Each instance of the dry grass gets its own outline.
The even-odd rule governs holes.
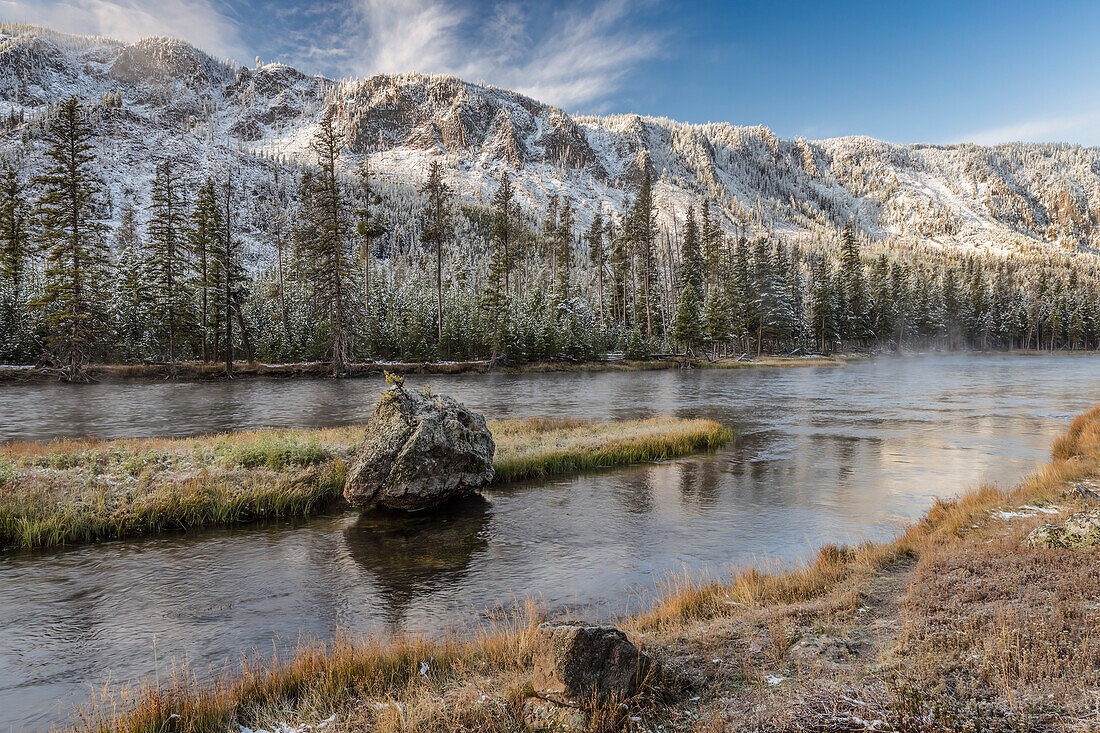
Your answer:
[[[184,668],[173,669],[163,680],[135,688],[103,689],[91,703],[75,712],[73,729],[87,733],[176,731],[189,733],[222,732],[236,725],[258,727],[272,721],[319,722],[355,702],[355,713],[344,715],[340,728],[413,731],[456,730],[438,726],[439,720],[461,721],[464,730],[500,730],[500,724],[513,716],[498,694],[489,705],[486,696],[474,697],[465,682],[472,679],[515,682],[519,672],[529,666],[539,615],[532,605],[494,626],[462,636],[434,640],[419,636],[343,638],[330,642],[308,641],[298,645],[287,658],[252,656],[204,680]]]
[[[48,547],[158,532],[308,515],[329,509],[341,500],[346,469],[363,429],[359,426],[323,429],[251,431],[182,439],[69,440],[46,443],[17,442],[0,445],[0,549]],[[713,421],[670,418],[612,423],[541,419],[493,421],[489,424],[497,443],[498,483],[519,479],[564,474],[594,468],[670,458],[719,445],[732,438],[732,432]]]

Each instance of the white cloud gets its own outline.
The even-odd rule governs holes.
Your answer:
[[[1074,142],[1084,144],[1100,144],[1100,109],[1089,113],[1033,119],[979,131],[961,138],[959,142],[972,142],[985,145],[990,145],[1007,142]]]
[[[414,71],[454,74],[468,80],[481,80],[526,93],[535,98],[567,108],[600,101],[617,89],[624,76],[642,61],[659,53],[660,37],[651,31],[633,32],[628,30],[631,5],[625,0],[602,0],[541,13],[515,0],[500,2],[490,10],[468,8],[446,0],[359,0],[343,23],[342,35],[347,39],[344,49],[334,49],[336,55],[346,57],[346,73],[366,73]]]
[[[218,9],[208,0],[0,0],[0,15],[4,20],[42,24],[63,32],[91,35],[102,35],[126,41],[152,35],[166,35],[184,39],[213,55],[246,61],[250,60],[245,44],[241,40],[237,23]]]

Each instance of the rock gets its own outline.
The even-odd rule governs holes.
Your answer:
[[[562,704],[577,707],[589,707],[612,701],[623,701],[636,695],[644,682],[657,673],[656,663],[643,653],[617,628],[611,627],[543,624],[539,629],[541,638],[534,660],[533,688],[539,697]]]
[[[820,663],[839,664],[848,660],[851,655],[851,649],[848,643],[842,639],[827,635],[816,635],[801,638],[788,650],[787,655],[790,660],[797,663]]]
[[[585,717],[583,711],[538,698],[528,698],[525,702],[522,709],[522,722],[528,730],[558,733],[579,733],[585,729]]]
[[[1095,506],[1100,504],[1100,495],[1090,489],[1082,483],[1077,483],[1068,493],[1068,498],[1073,501],[1087,505]]]
[[[348,471],[344,495],[350,504],[363,508],[384,507],[389,509],[416,511],[435,506],[455,497],[471,493],[490,482],[494,476],[493,460],[495,445],[484,418],[448,396],[407,392],[398,378],[393,385],[386,390],[366,426],[364,439],[357,448],[356,457]]]
[[[1063,548],[1100,546],[1100,510],[1089,510],[1071,515],[1062,522],[1044,524],[1029,533],[1025,540],[1027,545],[1036,548]]]

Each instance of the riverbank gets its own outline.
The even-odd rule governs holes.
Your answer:
[[[349,364],[347,378],[379,376],[386,372],[401,374],[460,374],[616,371],[643,371],[688,368],[725,368],[841,366],[855,359],[866,358],[862,355],[806,355],[802,356],[768,356],[713,360],[675,356],[640,361],[621,359],[577,362],[569,361],[532,362],[523,364],[491,365],[489,361],[433,362],[365,362]],[[235,362],[232,378],[322,379],[331,377],[330,367],[322,362],[282,364],[268,364],[253,362]],[[88,367],[87,376],[93,382],[155,382],[170,379],[170,370],[167,364],[95,364]],[[0,383],[37,383],[58,381],[60,376],[57,370],[23,365],[0,365]],[[224,364],[201,362],[179,362],[176,366],[176,379],[184,381],[219,381],[227,379]]]
[[[302,517],[340,507],[346,469],[363,429],[360,425],[339,428],[242,432],[183,439],[70,440],[45,443],[14,442],[0,445],[0,549],[53,547],[115,538],[279,518]],[[714,421],[665,418],[608,423],[542,418],[489,421],[496,445],[497,483],[680,457],[699,450],[714,449],[732,438],[733,432]]]
[[[771,573],[750,567],[718,577],[673,579],[644,614],[619,620],[629,636],[684,681],[684,686],[596,716],[589,730],[719,731],[724,730],[1083,730],[1094,724],[1100,690],[1100,639],[1096,634],[1100,583],[1094,555],[1080,549],[1034,550],[1023,545],[1022,538],[1037,525],[1081,509],[1067,493],[1077,481],[1095,485],[1100,448],[1100,409],[1082,415],[1054,446],[1050,462],[1008,491],[981,486],[956,501],[937,502],[924,518],[891,542],[848,548],[827,546],[805,564]],[[523,696],[530,694],[531,651],[540,612],[531,605],[509,619],[468,635],[432,640],[411,636],[304,643],[291,658],[251,662],[203,683],[182,669],[147,686],[108,692],[79,713],[75,731],[189,730],[198,732],[286,724],[298,730],[327,721],[324,729],[515,731]]]

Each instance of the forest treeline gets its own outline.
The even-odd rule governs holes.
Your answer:
[[[872,348],[1091,349],[1100,345],[1100,314],[1094,256],[970,255],[954,249],[872,250],[850,222],[833,241],[806,247],[766,233],[728,233],[704,199],[672,228],[659,225],[653,179],[648,172],[620,214],[607,203],[583,218],[570,196],[552,196],[545,212],[523,209],[506,170],[487,205],[465,202],[447,185],[442,160],[433,161],[411,210],[388,207],[364,164],[350,177],[340,166],[346,143],[334,113],[323,116],[311,144],[315,164],[282,168],[273,160],[262,193],[227,170],[212,169],[195,179],[177,159],[159,162],[146,205],[108,205],[96,155],[96,115],[74,98],[58,104],[42,130],[44,153],[5,163],[0,171],[0,361],[51,367],[64,379],[84,380],[91,362],[166,363],[171,374],[182,360],[221,362],[231,372],[235,360],[274,362],[324,361],[338,377],[354,362],[368,360],[590,360],[618,351],[635,360],[673,351],[707,358],[744,353],[785,353]],[[248,267],[239,213],[242,199],[262,195],[270,198],[260,267]],[[416,237],[396,236],[395,216],[412,218]]]

